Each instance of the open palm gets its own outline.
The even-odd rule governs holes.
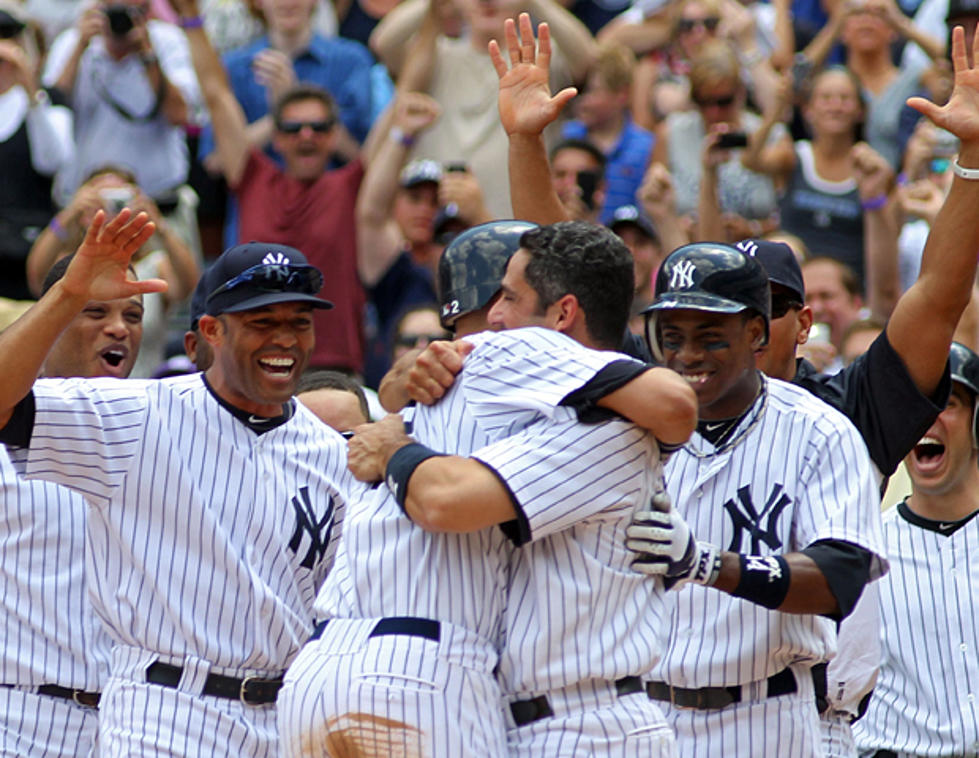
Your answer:
[[[930,119],[934,124],[951,132],[964,141],[979,141],[979,69],[975,65],[970,66],[966,55],[964,33],[960,26],[953,29],[952,42],[952,57],[954,72],[954,88],[947,104],[940,106],[924,98],[915,97],[908,100],[908,104]],[[979,61],[979,35],[976,35],[973,46],[973,62]]]

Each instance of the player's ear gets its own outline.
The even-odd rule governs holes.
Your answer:
[[[549,318],[553,320],[551,325],[553,329],[561,332],[566,333],[572,330],[577,319],[583,315],[578,301],[575,295],[568,293],[561,297],[547,309],[547,314]]]
[[[801,308],[797,315],[797,319],[798,329],[796,337],[796,342],[800,345],[805,344],[808,340],[808,335],[814,319],[811,307],[806,305]]]
[[[764,316],[759,315],[754,315],[748,321],[745,328],[748,330],[749,340],[753,350],[757,351],[764,345],[766,332]]]
[[[210,316],[205,314],[200,317],[199,322],[199,331],[205,340],[212,345],[218,345],[222,340],[225,331],[225,327],[219,317]]]

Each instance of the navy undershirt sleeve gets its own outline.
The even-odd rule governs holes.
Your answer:
[[[583,386],[571,392],[561,400],[560,405],[567,406],[575,410],[581,423],[595,423],[619,417],[614,411],[598,407],[597,402],[607,395],[623,386],[650,368],[646,365],[635,361],[622,359],[611,363],[602,369]]]
[[[35,398],[31,390],[15,407],[8,423],[0,431],[0,443],[13,447],[28,447],[32,436],[36,410]]]
[[[870,567],[873,555],[869,550],[852,543],[836,540],[820,540],[799,551],[813,560],[825,577],[831,591],[838,603],[839,613],[827,615],[834,620],[840,621],[851,613],[870,576]]]

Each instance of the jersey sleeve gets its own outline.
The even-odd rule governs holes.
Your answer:
[[[111,380],[43,379],[35,382],[33,389],[35,408],[32,432],[26,454],[11,457],[17,461],[19,472],[27,478],[50,481],[71,488],[95,504],[105,504],[123,481],[146,434],[147,401],[144,382]]]
[[[621,519],[651,494],[659,467],[655,441],[635,425],[619,421],[588,425],[578,423],[572,411],[565,409],[556,419],[540,421],[517,434],[476,451],[472,457],[491,469],[508,489],[517,513],[516,523],[503,530],[518,545],[546,537],[587,519],[601,518]]]
[[[834,376],[816,375],[800,380],[799,384],[840,411],[851,420],[863,438],[873,462],[884,476],[890,476],[934,421],[947,402],[951,386],[948,366],[937,389],[930,398],[919,391],[902,360],[890,344],[885,331],[875,340],[867,351],[849,366]]]
[[[474,337],[475,348],[466,359],[459,381],[469,410],[481,428],[490,434],[528,424],[540,415],[550,419],[565,398],[585,385],[605,367],[616,361],[631,361],[628,357],[615,352],[590,350],[563,334],[542,328],[524,328],[495,333],[483,333]]]
[[[871,553],[868,578],[875,580],[886,573],[888,566],[884,549],[879,504],[880,500],[866,448],[857,432],[849,422],[835,414],[821,419],[810,438],[806,464],[802,472],[799,491],[803,502],[796,512],[802,515],[797,519],[795,540],[798,550],[818,541],[832,540],[850,543]]]

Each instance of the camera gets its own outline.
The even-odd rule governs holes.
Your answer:
[[[110,31],[113,36],[120,37],[124,37],[134,28],[135,24],[133,17],[133,10],[130,6],[123,4],[113,4],[105,7],[104,12],[107,18]]]
[[[134,197],[133,191],[127,188],[121,187],[115,188],[103,188],[99,192],[103,207],[107,213],[111,216],[118,214],[122,209],[130,205]]]
[[[715,149],[726,149],[745,148],[748,144],[748,138],[745,132],[727,132],[720,135],[715,144]]]
[[[581,191],[580,197],[583,203],[588,210],[594,210],[595,206],[594,194],[597,188],[600,178],[600,172],[589,170],[583,170],[578,172],[577,177],[577,183]]]

